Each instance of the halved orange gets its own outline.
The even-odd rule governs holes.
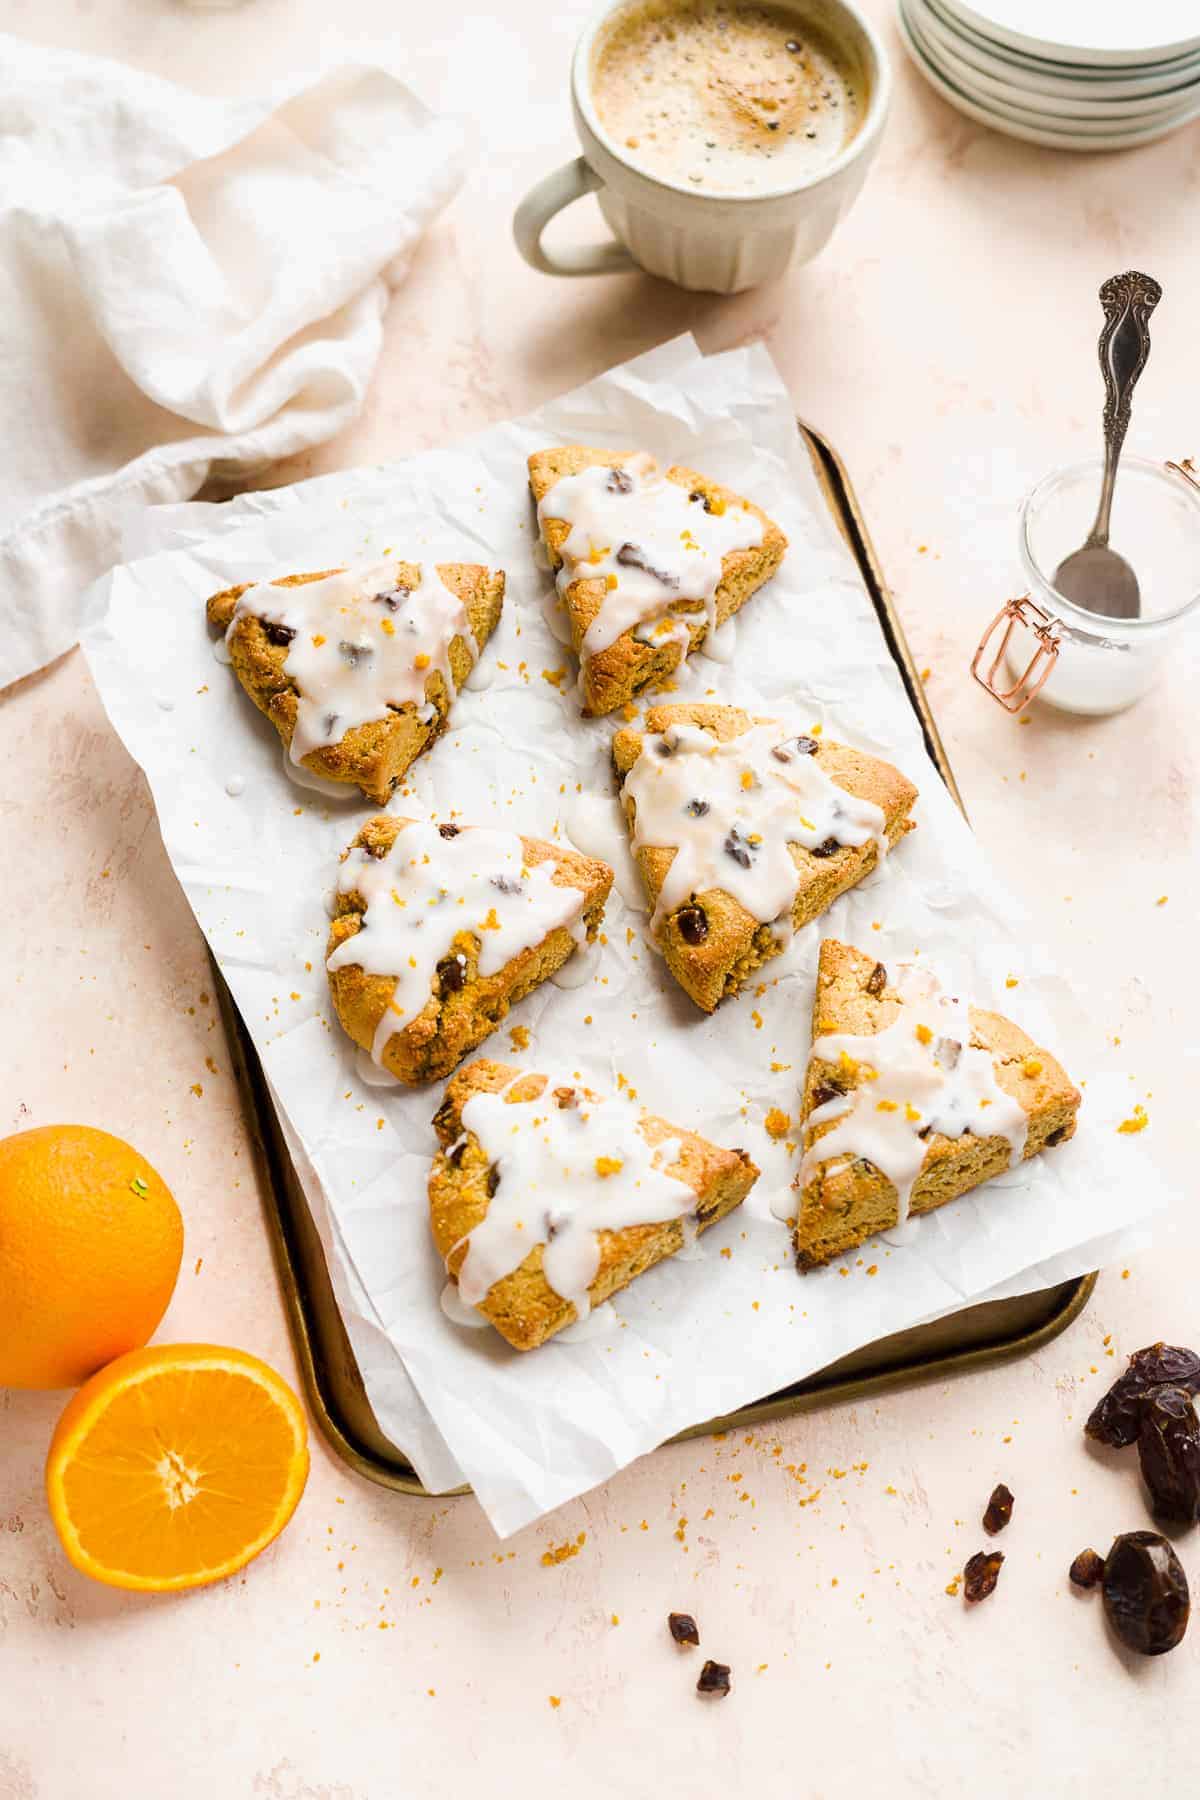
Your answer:
[[[309,1467],[306,1420],[296,1394],[269,1366],[247,1352],[207,1345],[167,1345],[129,1352],[92,1376],[71,1400],[58,1423],[48,1454],[46,1482],[50,1511],[68,1557],[80,1571],[115,1587],[167,1592],[212,1583],[235,1573],[273,1541],[288,1522],[304,1489]]]

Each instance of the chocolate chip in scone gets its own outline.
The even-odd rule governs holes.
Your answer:
[[[811,849],[811,853],[814,857],[825,858],[832,856],[842,847],[836,837],[830,836]]]
[[[295,636],[294,630],[281,623],[270,621],[262,621],[262,626],[265,636],[272,645],[282,647],[291,643]]]
[[[500,1179],[497,1167],[493,1164],[488,1167],[485,1184],[488,1197],[494,1197],[500,1184]]]
[[[677,589],[679,585],[679,576],[660,570],[648,561],[645,553],[639,546],[627,541],[619,547],[616,553],[616,561],[623,566],[639,569],[648,574],[669,589]]]
[[[1006,1527],[1011,1519],[1014,1500],[1014,1496],[1005,1483],[999,1483],[993,1490],[982,1519],[983,1527],[990,1535],[994,1535]]]
[[[990,1596],[996,1586],[1000,1569],[1005,1559],[1003,1553],[998,1551],[980,1551],[969,1558],[964,1568],[964,1599],[969,1604],[975,1604]]]
[[[710,500],[707,495],[698,490],[694,490],[689,493],[689,501],[701,503],[706,512],[711,513],[713,509]]]
[[[351,668],[357,668],[360,664],[368,662],[373,658],[374,652],[371,646],[356,644],[347,640],[341,640],[338,647],[340,655]]]
[[[439,835],[444,839],[450,840],[459,835],[460,829],[458,826],[452,823],[443,823],[438,826]]]
[[[437,964],[436,970],[442,995],[447,995],[459,992],[465,987],[467,978],[465,957],[461,953],[446,958]]]
[[[676,922],[680,935],[684,942],[693,947],[697,947],[705,942],[709,934],[709,921],[704,909],[698,905],[692,904],[681,909],[676,915]]]
[[[729,1695],[731,1687],[731,1670],[729,1665],[721,1664],[710,1659],[705,1662],[697,1682],[697,1692],[703,1695],[722,1697]]]
[[[607,490],[614,493],[627,494],[632,493],[634,486],[633,479],[625,469],[618,467],[610,469],[605,485]]]
[[[668,1616],[668,1626],[672,1637],[677,1645],[695,1647],[699,1646],[700,1640],[697,1624],[693,1616],[685,1613],[671,1612]]]
[[[1094,1549],[1088,1548],[1079,1553],[1072,1562],[1068,1571],[1070,1581],[1076,1586],[1083,1589],[1089,1589],[1097,1585],[1103,1577],[1104,1569],[1104,1560]]]
[[[887,982],[887,970],[884,964],[877,962],[866,980],[865,987],[866,993],[876,998],[882,994]]]
[[[707,815],[711,808],[707,801],[700,799],[691,799],[684,808],[685,813],[690,816],[699,818]]]

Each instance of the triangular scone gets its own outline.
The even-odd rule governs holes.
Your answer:
[[[269,583],[243,584],[214,595],[206,602],[209,622],[223,631],[229,660],[246,693],[276,727],[291,761],[330,781],[357,785],[369,800],[385,804],[416,757],[445,729],[452,702],[497,624],[504,596],[505,574],[476,564],[448,563],[426,566],[390,558],[367,565],[277,578]]]
[[[880,846],[894,846],[913,826],[909,815],[918,791],[894,766],[861,752],[725,706],[676,703],[649,708],[642,729],[626,728],[614,734],[613,756],[632,844],[651,907],[651,931],[672,974],[696,1004],[709,1013],[786,945],[793,933],[815,918],[878,864]]]
[[[348,1035],[384,1070],[412,1086],[446,1075],[499,1025],[513,1005],[554,974],[598,930],[613,878],[610,867],[560,845],[494,828],[434,824],[385,815],[368,820],[343,856],[327,950],[327,968],[335,1012]]]
[[[889,968],[854,948],[828,938],[821,946],[814,1009],[814,1044],[803,1095],[805,1158],[795,1184],[800,1193],[795,1239],[798,1266],[805,1271],[852,1251],[875,1232],[897,1226],[902,1216],[929,1212],[1074,1133],[1080,1096],[1057,1061],[1008,1019],[944,992],[932,972],[918,964]]]
[[[573,648],[580,659],[580,691],[585,715],[609,714],[650,683],[667,677],[708,634],[729,620],[778,567],[788,545],[783,531],[757,506],[685,466],[661,470],[647,454],[570,446],[535,452],[527,463],[543,541],[554,569]]]
[[[727,1150],[619,1099],[602,1099],[573,1080],[551,1087],[551,1077],[480,1059],[455,1075],[433,1120],[441,1145],[428,1180],[432,1236],[463,1301],[473,1306],[518,1350],[536,1347],[733,1210],[751,1189],[760,1172],[743,1150]]]

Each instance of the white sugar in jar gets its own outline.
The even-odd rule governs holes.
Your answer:
[[[1118,472],[1109,543],[1135,569],[1141,590],[1142,611],[1137,619],[1119,620],[1093,614],[1071,602],[1053,586],[1053,573],[1069,553],[1084,543],[1092,524],[1102,477],[1102,460],[1096,457],[1051,473],[1029,494],[1020,511],[1019,551],[1033,600],[1057,623],[1058,652],[1039,697],[1062,710],[1101,716],[1129,707],[1153,686],[1183,632],[1200,613],[1200,490],[1179,468],[1132,457],[1124,458]],[[1010,638],[1005,658],[1015,680],[1032,656],[1030,634],[1020,630]]]

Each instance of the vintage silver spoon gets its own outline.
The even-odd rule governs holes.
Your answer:
[[[1142,606],[1137,576],[1128,562],[1109,547],[1110,518],[1119,459],[1129,422],[1133,390],[1146,364],[1150,348],[1149,317],[1163,295],[1159,283],[1141,272],[1130,271],[1105,280],[1099,295],[1106,319],[1099,341],[1099,356],[1105,387],[1103,422],[1105,457],[1101,495],[1095,520],[1084,544],[1058,564],[1053,586],[1076,606],[1095,614],[1113,618],[1138,618]]]

